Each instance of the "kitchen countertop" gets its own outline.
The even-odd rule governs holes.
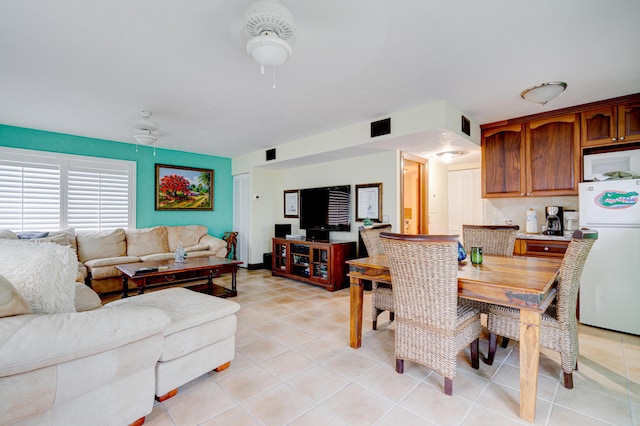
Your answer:
[[[567,241],[571,241],[571,237],[569,236],[557,236],[538,234],[533,234],[519,233],[516,238],[523,239],[533,239],[546,240]]]

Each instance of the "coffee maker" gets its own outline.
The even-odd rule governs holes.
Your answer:
[[[546,218],[546,229],[544,232],[545,235],[563,236],[563,207],[557,206],[548,206],[545,208]]]

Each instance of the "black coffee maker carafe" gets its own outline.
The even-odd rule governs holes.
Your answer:
[[[563,207],[557,206],[548,206],[545,208],[546,218],[546,229],[543,233],[547,235],[563,236]]]

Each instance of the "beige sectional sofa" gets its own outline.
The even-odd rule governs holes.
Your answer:
[[[213,369],[222,370],[234,359],[237,303],[180,288],[171,288],[116,301],[103,306],[98,295],[83,283],[75,282],[78,260],[70,246],[49,241],[11,241],[0,238],[0,396],[0,425],[126,425],[145,417],[153,408],[154,395],[163,399],[176,394],[176,388]],[[140,231],[129,241],[147,242]],[[115,232],[108,235],[121,239],[118,244],[122,245],[122,232]],[[78,251],[89,238],[80,237]]]
[[[213,256],[223,258],[227,255],[227,243],[223,240],[207,234],[207,227],[199,225],[187,226],[162,226],[139,229],[118,229],[110,231],[76,231],[78,260],[88,269],[87,283],[95,291],[100,294],[122,291],[121,273],[115,268],[116,264],[121,264],[173,259],[175,250],[181,245],[189,257]],[[130,282],[129,285],[134,288],[134,284]]]
[[[205,225],[187,225],[185,226],[161,226],[138,229],[118,229],[107,231],[75,231],[71,228],[47,233],[44,237],[30,239],[33,241],[48,241],[72,247],[76,251],[79,263],[75,281],[84,282],[99,294],[113,293],[122,291],[122,275],[114,265],[149,261],[173,259],[175,250],[181,245],[189,257],[214,256],[224,259],[229,253],[226,241],[208,234]],[[0,238],[18,239],[17,235],[10,231],[0,230]],[[129,282],[130,288],[135,288],[134,284]]]

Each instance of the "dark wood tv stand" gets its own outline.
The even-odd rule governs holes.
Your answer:
[[[273,238],[272,275],[284,277],[323,287],[330,291],[335,291],[348,286],[349,282],[347,275],[348,269],[345,261],[355,257],[356,249],[356,242],[328,242],[292,240]]]

